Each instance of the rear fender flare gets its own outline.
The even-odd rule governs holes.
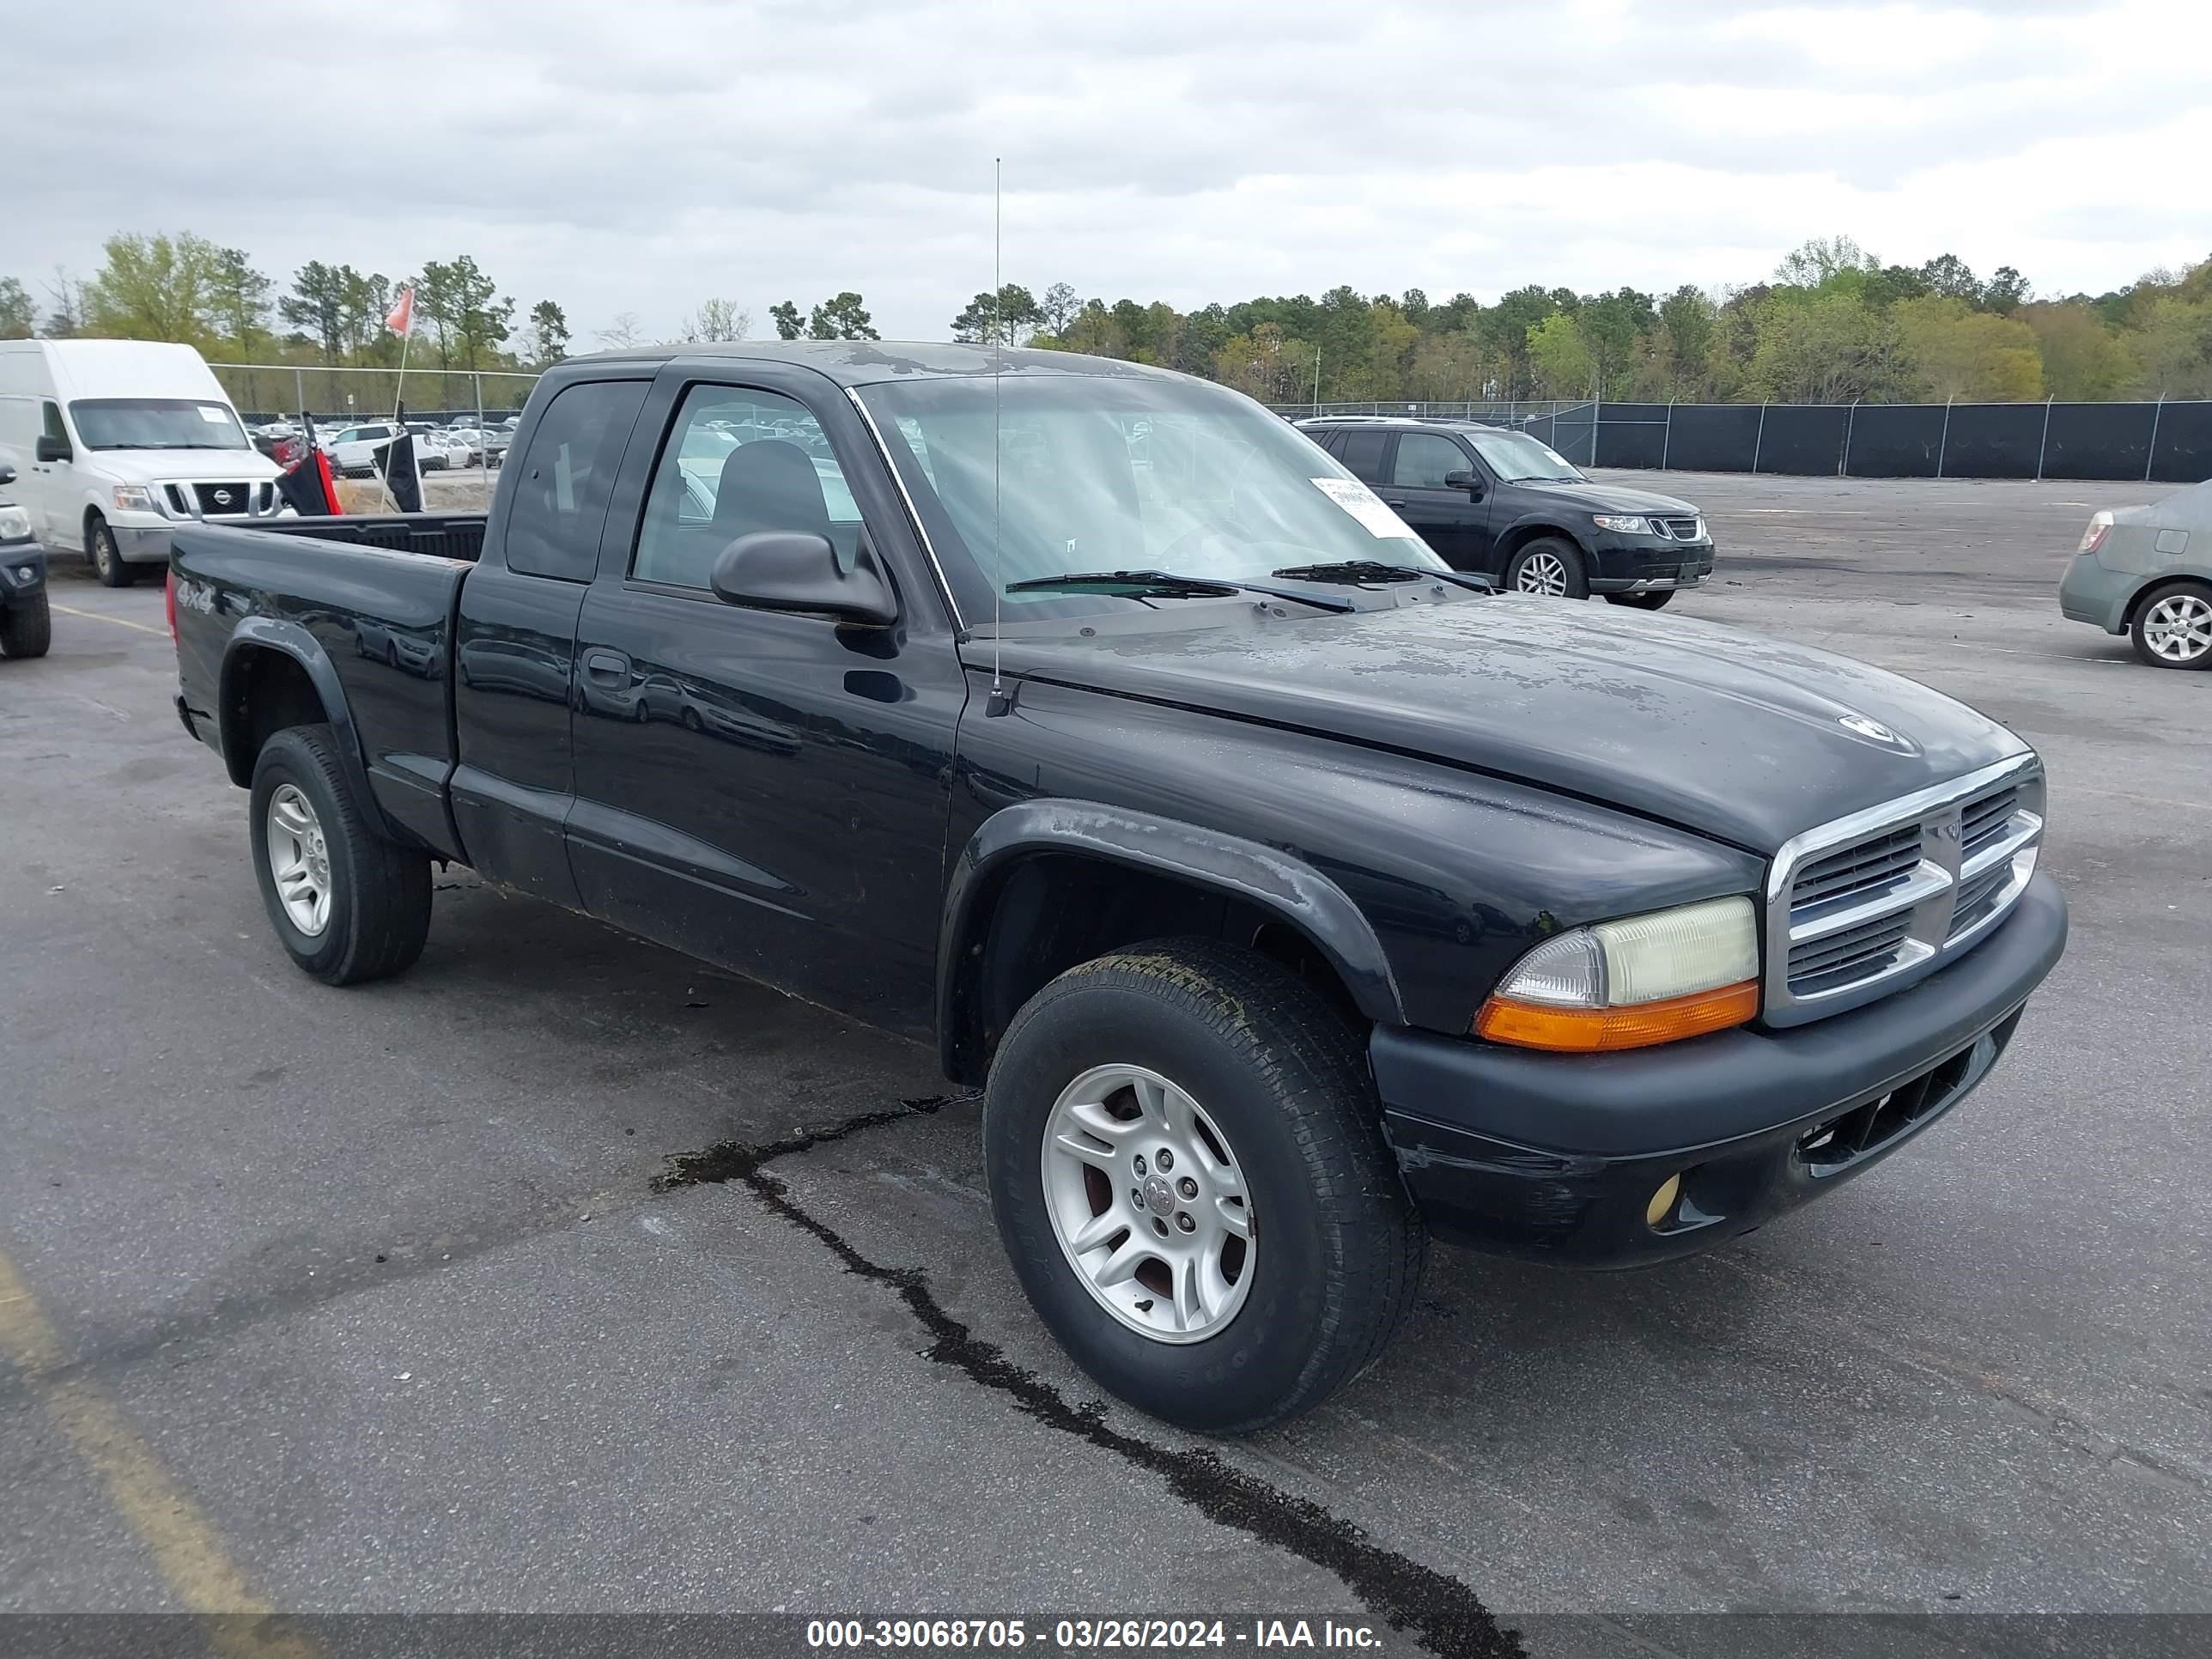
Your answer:
[[[388,835],[390,830],[369,781],[357,733],[337,672],[315,635],[300,623],[256,615],[241,621],[226,645],[220,672],[217,707],[222,750],[232,782],[241,787],[251,786],[253,757],[246,754],[238,684],[253,651],[269,650],[292,659],[304,670],[319,698],[338,745],[341,760],[357,801],[374,812]]]

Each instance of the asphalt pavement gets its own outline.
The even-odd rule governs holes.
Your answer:
[[[1723,548],[1713,582],[1676,609],[1848,652],[1932,683],[2016,728],[2049,760],[2048,867],[2073,903],[2073,943],[1998,1072],[1973,1099],[1873,1175],[1711,1255],[1645,1274],[1576,1277],[1439,1249],[1413,1326],[1378,1368],[1315,1414],[1246,1443],[1199,1442],[1109,1402],[1061,1357],[1022,1300],[989,1224],[971,1100],[949,1096],[928,1052],[451,872],[419,966],[396,981],[338,992],[300,976],[272,937],[248,866],[244,796],[177,724],[159,585],[109,592],[58,559],[53,653],[0,672],[0,1613],[557,1611],[887,1615],[1331,1614],[1401,1651],[1825,1652],[1821,1624],[1761,1625],[1749,1614],[1943,1613],[1962,1642],[2007,1629],[1958,1614],[2212,1613],[2212,1210],[2198,1154],[2212,1110],[2212,678],[2141,667],[2122,641],[2057,617],[2056,580],[2090,511],[2164,494],[2160,486],[1790,480],[1631,473],[1704,507]]]

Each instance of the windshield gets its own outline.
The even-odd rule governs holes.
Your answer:
[[[1303,434],[1243,396],[1200,381],[1050,374],[999,381],[994,478],[994,383],[988,379],[936,379],[879,384],[861,389],[969,626],[987,626],[996,605],[1007,623],[1130,609],[1158,599],[1097,592],[1011,591],[1015,585],[1064,574],[1146,569],[1189,577],[1264,580],[1282,568],[1366,561],[1440,570],[1448,568],[1376,496]],[[993,556],[994,486],[998,552]]]
[[[252,447],[232,410],[222,403],[185,399],[152,398],[77,399],[70,404],[70,414],[85,446],[93,450],[138,449],[246,449]]]
[[[1578,470],[1547,446],[1525,434],[1499,430],[1468,431],[1464,434],[1487,465],[1504,482],[1528,480],[1570,482],[1584,480]]]

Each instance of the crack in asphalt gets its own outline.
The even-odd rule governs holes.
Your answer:
[[[726,1140],[697,1153],[669,1155],[667,1170],[650,1183],[656,1193],[700,1184],[735,1184],[745,1188],[781,1218],[823,1243],[854,1275],[892,1289],[933,1341],[924,1355],[1009,1398],[1016,1409],[1048,1426],[1088,1442],[1164,1479],[1173,1494],[1211,1520],[1294,1554],[1335,1575],[1392,1629],[1411,1633],[1423,1647],[1455,1659],[1526,1659],[1519,1632],[1503,1628],[1475,1593],[1460,1580],[1370,1542],[1360,1528],[1316,1504],[1228,1465],[1211,1451],[1158,1446],[1122,1433],[1105,1422],[1103,1407],[1072,1404],[1055,1387],[1011,1362],[998,1346],[978,1338],[937,1302],[923,1271],[876,1263],[796,1201],[767,1164],[906,1118],[929,1115],[980,1097],[967,1093],[918,1098],[763,1144]]]

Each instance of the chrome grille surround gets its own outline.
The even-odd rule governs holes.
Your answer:
[[[1765,1021],[1774,1027],[1796,1025],[1863,1006],[1926,977],[1971,947],[2008,914],[2033,873],[2045,823],[2045,786],[2039,757],[2028,753],[1818,827],[1785,842],[1770,867],[1765,898]]]

